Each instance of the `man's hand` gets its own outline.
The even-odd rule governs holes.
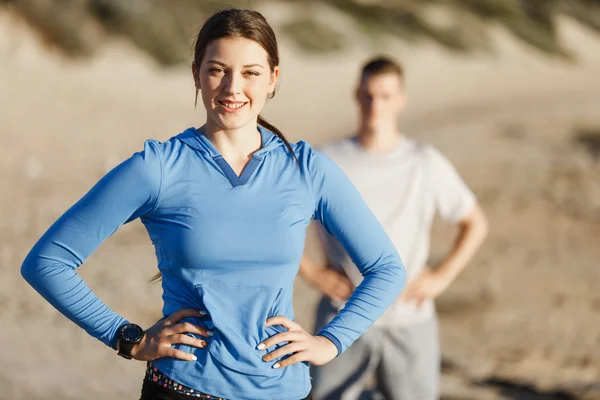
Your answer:
[[[415,301],[418,308],[427,299],[434,299],[446,290],[452,281],[452,279],[438,271],[434,271],[428,267],[426,267],[418,278],[408,283],[401,295],[402,300],[407,301]]]
[[[311,274],[309,279],[309,283],[325,295],[335,301],[345,302],[350,297],[353,292],[354,286],[348,277],[344,274],[331,267],[322,267],[314,270]]]

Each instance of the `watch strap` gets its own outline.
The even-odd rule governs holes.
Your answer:
[[[132,359],[131,351],[136,344],[134,343],[126,343],[123,341],[119,339],[119,350],[117,354],[122,357],[126,359]]]
[[[118,336],[118,345],[119,349],[117,354],[122,357],[126,359],[133,359],[131,354],[133,347],[140,342],[143,337],[144,333],[143,329],[137,325],[133,324],[125,324],[120,327],[117,334]],[[126,340],[122,337],[123,331],[128,327],[134,327],[140,330],[141,334],[137,341]]]

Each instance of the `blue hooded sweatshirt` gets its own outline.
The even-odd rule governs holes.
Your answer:
[[[238,177],[208,139],[193,127],[163,143],[147,140],[143,149],[108,173],[79,201],[51,226],[26,257],[21,274],[51,304],[94,337],[115,349],[118,328],[128,322],[104,304],[79,277],[76,270],[97,247],[123,224],[141,218],[154,246],[163,280],[163,315],[167,316],[181,308],[205,310],[209,316],[184,320],[214,331],[214,336],[207,338],[207,349],[175,344],[178,349],[195,354],[198,361],[187,361],[170,358],[154,359],[153,364],[167,376],[198,391],[225,398],[248,400],[265,399],[296,400],[307,396],[311,387],[307,362],[275,370],[273,366],[279,359],[264,362],[261,357],[274,348],[258,351],[257,344],[286,329],[280,326],[265,327],[266,318],[282,315],[293,320],[292,292],[304,246],[306,228],[312,218],[320,221],[328,232],[340,241],[364,277],[344,308],[319,334],[331,340],[341,354],[377,319],[399,294],[405,283],[406,274],[399,256],[383,229],[348,179],[331,160],[304,142],[292,143],[299,165],[279,137],[259,126],[263,144]]]

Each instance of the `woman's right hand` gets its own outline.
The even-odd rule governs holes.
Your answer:
[[[181,323],[177,323],[182,319],[188,317],[202,317],[206,316],[206,312],[193,309],[180,309],[169,316],[160,320],[153,326],[146,331],[142,341],[133,347],[131,354],[134,359],[144,361],[151,361],[159,358],[170,357],[190,361],[194,361],[198,358],[192,354],[178,350],[172,347],[173,344],[183,344],[205,349],[207,345],[206,341],[197,339],[185,334],[192,333],[205,337],[211,337],[213,333],[206,329],[187,322]]]

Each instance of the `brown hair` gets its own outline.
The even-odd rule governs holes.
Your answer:
[[[387,57],[380,56],[367,61],[364,65],[362,69],[361,79],[362,79],[368,76],[387,74],[389,73],[397,75],[401,80],[404,78],[404,73],[403,68],[401,64]]]
[[[232,8],[218,12],[210,17],[201,28],[194,46],[194,63],[199,69],[207,47],[212,41],[224,38],[240,37],[252,40],[261,45],[267,53],[270,68],[272,72],[275,67],[279,65],[279,58],[278,47],[276,37],[274,32],[262,14],[256,11],[250,10]],[[280,130],[259,115],[257,123],[272,132],[282,140],[292,156],[299,163],[296,155],[291,146]],[[162,276],[160,272],[151,278],[151,282],[160,280]],[[196,102],[197,104],[198,89],[196,91]],[[270,98],[274,97],[275,91],[270,96]]]

